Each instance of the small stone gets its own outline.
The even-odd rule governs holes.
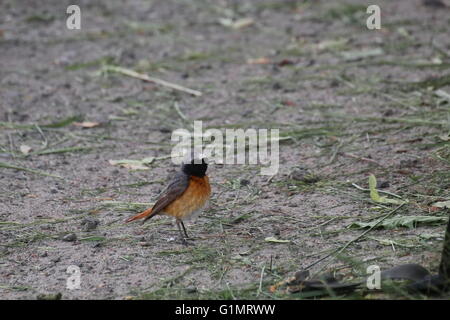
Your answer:
[[[98,219],[90,217],[87,217],[83,219],[81,223],[82,229],[83,231],[87,232],[96,229],[100,222]]]
[[[387,117],[394,115],[395,112],[393,111],[395,110],[389,109],[387,110],[382,114]]]
[[[197,288],[193,287],[188,287],[187,286],[186,291],[188,294],[195,293],[197,292]]]
[[[250,184],[250,181],[246,179],[241,179],[240,182],[240,186],[245,186]]]
[[[276,82],[272,85],[272,87],[274,90],[278,90],[282,89],[282,85],[280,83]]]
[[[389,181],[377,181],[377,185],[376,188],[379,189],[388,188],[390,185]]]
[[[51,259],[51,262],[55,263],[55,264],[61,261],[61,258],[59,257],[55,257]]]
[[[419,164],[419,160],[417,159],[407,159],[405,160],[401,160],[400,162],[400,166],[403,167],[415,167]]]
[[[148,247],[152,245],[151,243],[147,242],[140,242],[137,244],[141,245],[139,246]]]
[[[314,183],[319,181],[318,177],[312,173],[311,173],[309,169],[301,167],[298,167],[291,172],[289,176],[290,179],[303,182],[306,183]]]
[[[68,234],[62,237],[62,239],[63,241],[72,242],[77,240],[77,237],[75,233],[70,233],[72,234]]]
[[[62,294],[61,293],[58,293],[54,294],[41,294],[37,295],[37,300],[61,300],[62,296]]]

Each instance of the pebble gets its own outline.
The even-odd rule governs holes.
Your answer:
[[[289,177],[294,180],[299,181],[306,183],[314,183],[316,182],[320,179],[312,173],[309,169],[301,167],[299,167],[295,169],[290,173]]]
[[[98,219],[90,217],[87,217],[83,219],[81,223],[82,229],[83,231],[87,232],[96,229],[100,222]]]
[[[240,186],[246,186],[250,184],[250,181],[246,179],[241,179],[240,182]]]
[[[72,234],[68,234],[62,237],[62,240],[65,241],[72,242],[77,240],[77,237],[75,233],[70,233]]]
[[[61,261],[61,258],[59,257],[55,257],[51,259],[51,262],[55,263],[55,264]]]

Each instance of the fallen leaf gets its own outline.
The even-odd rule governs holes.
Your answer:
[[[76,126],[84,128],[91,128],[99,126],[101,124],[98,122],[91,122],[88,121],[84,122],[74,122],[73,124]]]
[[[418,235],[420,236],[419,237],[426,240],[436,239],[440,240],[438,239],[443,239],[443,238],[442,234],[434,233],[431,234],[427,233],[423,233]]]
[[[427,209],[429,209],[429,212],[436,212],[441,210],[441,208],[433,206],[431,206]]]
[[[325,40],[315,45],[315,49],[319,50],[320,51],[330,49],[342,48],[347,44],[349,40],[347,39],[339,39],[337,40]]]
[[[234,21],[231,19],[225,18],[223,18],[218,21],[223,25],[235,29],[241,29],[245,27],[247,27],[253,24],[254,22],[255,21],[251,18],[244,18]]]
[[[444,101],[446,101],[450,102],[450,94],[443,90],[439,89],[434,92],[435,95],[439,97]]]
[[[443,208],[449,208],[450,210],[450,200],[446,200],[448,201],[439,202],[435,202],[437,203],[432,204],[432,207]]]
[[[438,57],[435,57],[431,59],[431,62],[434,64],[438,65],[442,64],[442,60]]]
[[[380,197],[376,188],[377,183],[376,178],[372,173],[369,177],[369,182],[370,196],[372,200],[376,202],[380,202]]]
[[[29,153],[32,149],[32,148],[27,145],[22,145],[20,146],[20,150],[24,155],[28,155]]]
[[[447,222],[447,217],[422,216],[401,216],[399,217],[395,217],[383,220],[381,223],[376,226],[376,228],[380,228],[391,229],[399,227],[415,228],[418,224],[433,225],[438,225]],[[369,228],[375,226],[378,222],[378,220],[367,222],[355,222],[350,225],[349,224],[349,228]]]
[[[389,239],[376,238],[372,237],[368,237],[368,238],[376,241],[383,245],[388,246],[395,246],[411,248],[416,247],[416,245],[412,244],[403,243]]]
[[[247,60],[247,64],[268,64],[272,62],[267,58],[265,57],[261,57],[259,58],[253,59],[249,59]]]
[[[289,240],[283,240],[277,239],[274,237],[266,237],[265,240],[266,242],[281,243],[288,243],[292,241]]]
[[[293,65],[296,63],[293,61],[288,59],[284,59],[280,61],[276,64],[280,67],[286,66],[289,65]]]
[[[254,21],[252,18],[244,18],[236,21],[232,24],[232,28],[237,29],[239,29],[250,26],[251,25],[255,22]]]
[[[375,202],[381,203],[402,204],[409,202],[406,200],[395,199],[391,199],[386,197],[381,197],[379,194],[377,188],[376,190],[377,182],[376,178],[372,173],[369,177],[369,183],[370,195],[371,199]]]
[[[294,102],[290,100],[285,100],[281,101],[281,105],[282,104],[286,106],[292,106],[290,107],[295,106],[296,106],[295,102]]]

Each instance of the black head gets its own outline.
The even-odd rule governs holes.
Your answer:
[[[204,177],[206,174],[207,169],[208,165],[203,158],[202,160],[201,158],[201,163],[199,159],[192,159],[190,163],[182,165],[182,170],[185,174],[194,176],[199,177]]]

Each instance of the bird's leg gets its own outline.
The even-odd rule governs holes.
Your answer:
[[[176,222],[178,229],[180,233],[182,244],[186,246],[188,245],[187,238],[188,240],[188,235],[187,235],[185,227],[182,221],[183,220],[177,219]],[[182,230],[180,226],[180,223],[182,227],[184,232],[184,236]]]
[[[190,238],[187,233],[186,229],[182,220],[180,220],[182,228],[183,228],[184,234],[186,238],[186,239],[190,239]]]

